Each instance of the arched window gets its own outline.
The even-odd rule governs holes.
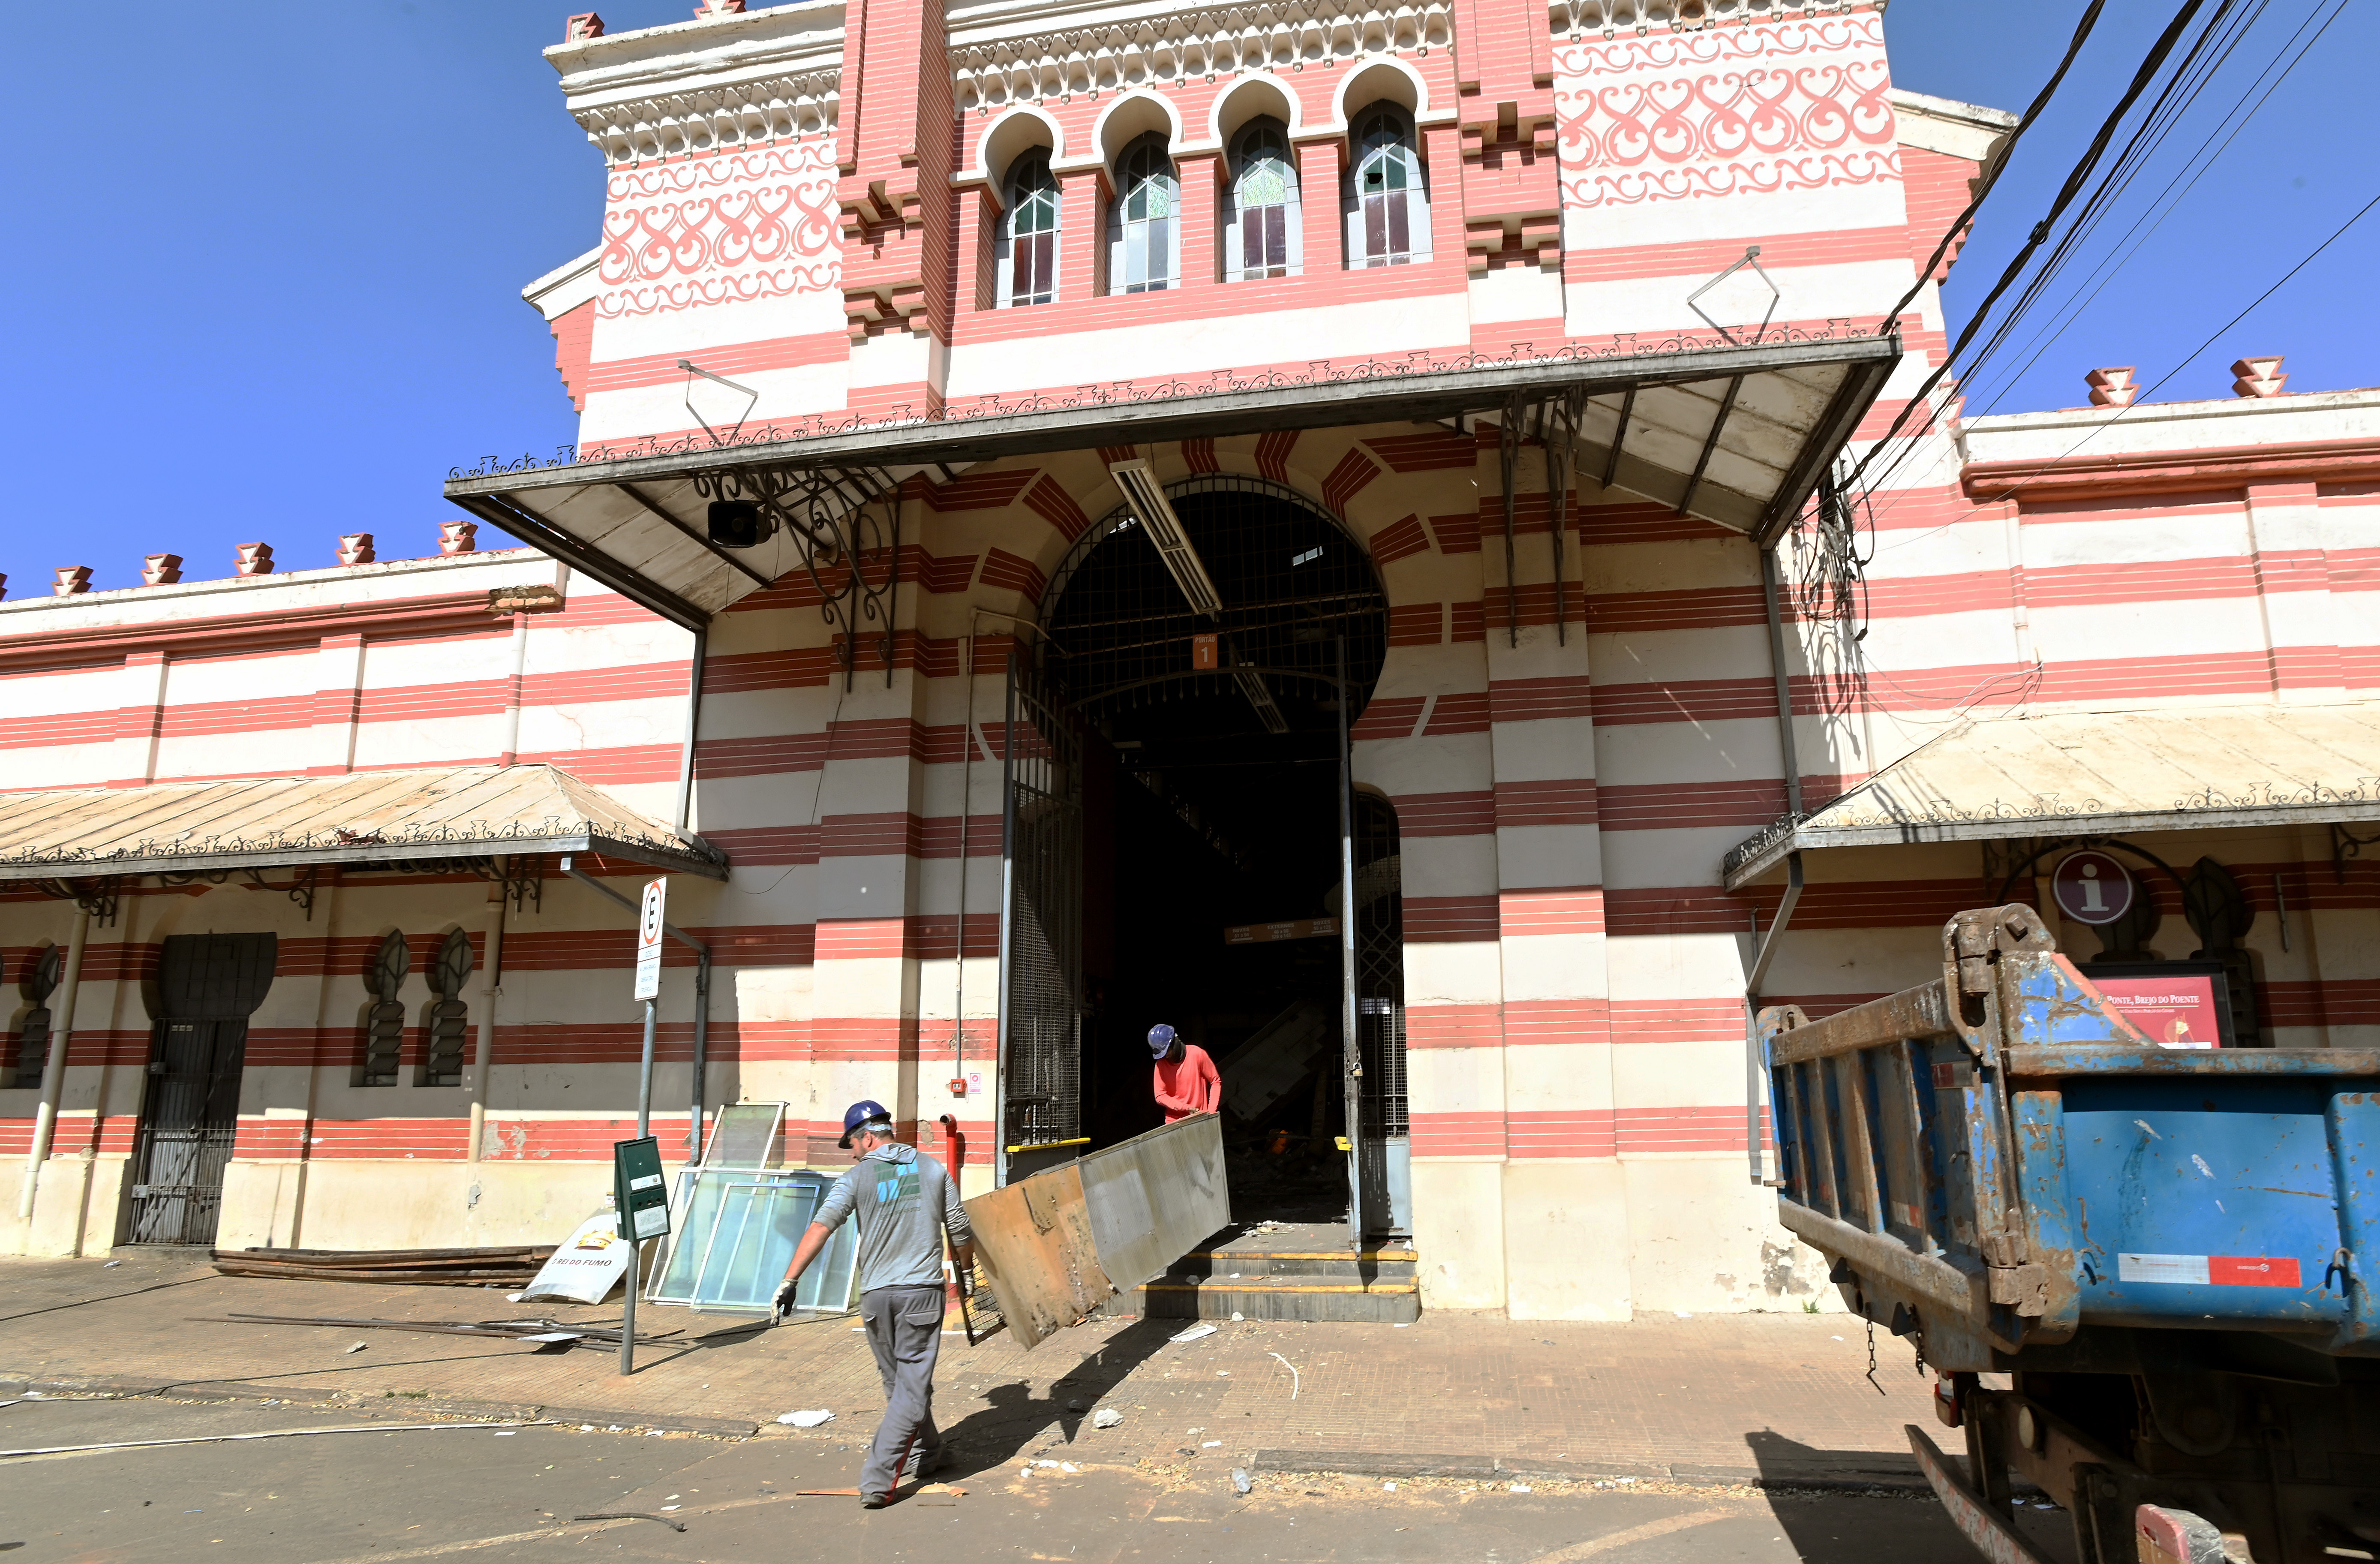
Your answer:
[[[1002,217],[997,302],[1003,308],[1050,303],[1057,297],[1057,274],[1061,206],[1059,186],[1050,168],[1047,149],[1037,149],[1021,155],[1011,167],[1008,177],[1006,209]]]
[[[1178,273],[1179,187],[1163,135],[1151,131],[1131,142],[1117,164],[1117,196],[1111,209],[1109,226],[1109,292],[1131,294],[1163,290],[1172,285]]]
[[[47,1063],[51,1041],[52,1014],[47,1000],[60,980],[63,952],[54,943],[28,957],[23,969],[21,989],[30,1006],[19,1024],[10,1085],[17,1087],[39,1087]]]
[[[425,1007],[422,1085],[461,1085],[468,1006],[463,996],[464,986],[473,968],[473,951],[468,935],[458,928],[448,935],[429,970],[430,982],[437,997]]]
[[[1428,260],[1430,252],[1427,199],[1411,123],[1400,107],[1378,103],[1357,116],[1347,215],[1348,255],[1350,267],[1385,266]]]
[[[1238,133],[1232,161],[1232,202],[1224,249],[1229,277],[1236,280],[1260,280],[1298,274],[1302,268],[1302,235],[1299,182],[1284,126],[1267,116],[1253,121]]]
[[[386,936],[363,975],[366,988],[372,998],[365,1009],[361,1057],[355,1084],[360,1086],[396,1086],[405,1025],[405,1008],[398,996],[410,967],[409,946],[401,931],[393,931]]]

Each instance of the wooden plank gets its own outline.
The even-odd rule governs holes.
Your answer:
[[[1003,1316],[1027,1351],[1056,1331],[1075,1325],[1117,1291],[1099,1263],[1078,1166],[1068,1163],[965,1202],[979,1263],[1001,1304]]]

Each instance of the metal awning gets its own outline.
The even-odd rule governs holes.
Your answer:
[[[91,789],[0,794],[0,882],[160,875],[197,877],[226,871],[329,865],[423,864],[557,853],[586,853],[714,879],[726,879],[726,856],[698,837],[685,837],[550,764],[521,764],[334,776],[159,783],[135,789]]]
[[[1791,853],[1822,848],[2380,820],[2380,702],[2061,712],[1962,721],[1798,822],[1779,821],[1730,851],[1723,862],[1723,886],[1732,891],[1771,871]]]
[[[918,472],[939,477],[983,461],[1074,449],[1367,423],[1452,420],[1564,399],[1580,391],[1590,398],[1575,455],[1577,472],[1767,542],[1791,522],[1902,355],[1899,336],[1786,333],[1783,339],[1712,347],[1684,339],[1627,352],[1584,348],[1547,357],[1515,356],[1438,370],[1423,359],[1378,361],[1298,375],[1220,373],[1208,382],[1092,387],[938,418],[901,422],[825,418],[724,436],[700,435],[629,455],[583,462],[493,464],[449,478],[446,498],[482,519],[688,629],[808,562],[838,571],[854,534],[843,519]],[[712,545],[706,533],[709,501],[755,496],[783,509],[781,530],[748,549]]]

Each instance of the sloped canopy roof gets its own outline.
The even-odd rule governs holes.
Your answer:
[[[524,764],[315,777],[161,783],[136,789],[93,789],[0,794],[0,881],[318,865],[388,863],[553,853],[589,853],[716,879],[726,878],[726,856],[698,837],[686,838],[550,764]]]
[[[1766,541],[1791,522],[1902,355],[1898,336],[1794,333],[1780,340],[1723,345],[1680,338],[1623,352],[1581,347],[1492,359],[1470,354],[1451,368],[1415,358],[1317,367],[1309,372],[1090,387],[926,420],[810,419],[796,430],[772,426],[721,438],[700,435],[623,457],[540,465],[533,459],[453,474],[444,489],[449,501],[688,629],[800,565],[800,542],[785,531],[747,550],[710,544],[700,482],[735,469],[820,475],[862,498],[917,474],[1028,454],[1294,429],[1459,418],[1585,390],[1592,399],[1577,451],[1578,472]]]
[[[1815,848],[2380,820],[2380,702],[2059,712],[1963,721],[1803,819],[1779,822],[1729,852],[1723,882],[1730,891],[1760,878],[1793,852]]]

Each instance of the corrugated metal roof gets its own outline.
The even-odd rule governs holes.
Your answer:
[[[552,765],[523,764],[314,777],[156,783],[143,788],[0,794],[0,880],[340,863],[399,862],[556,852],[593,853],[715,879],[725,879],[726,856],[698,837],[685,837]]]
[[[1724,883],[1730,890],[1758,878],[1793,851],[1828,847],[2380,819],[2380,702],[2066,712],[1963,721],[1795,824],[1782,820],[1731,850],[1724,862]]]

